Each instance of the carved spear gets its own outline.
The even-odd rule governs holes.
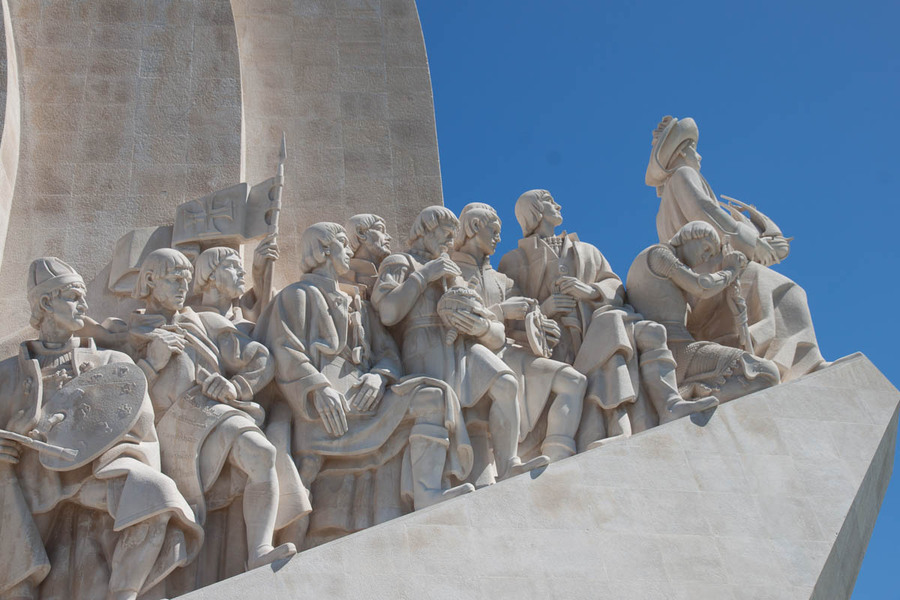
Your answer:
[[[282,191],[284,183],[284,164],[286,160],[286,137],[283,131],[278,163],[273,184],[269,191],[270,209],[266,211],[265,219],[269,229],[269,238],[276,239],[278,232],[278,225],[281,202]],[[263,289],[259,291],[259,300],[261,308],[272,299],[274,261],[270,261],[263,275]]]

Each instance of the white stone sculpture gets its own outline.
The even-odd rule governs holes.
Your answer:
[[[587,398],[578,437],[579,451],[610,436],[630,434],[714,406],[715,398],[686,401],[679,395],[675,375],[675,362],[667,346],[664,327],[643,317],[626,304],[624,285],[597,248],[579,240],[575,234],[554,234],[562,221],[561,208],[547,190],[531,190],[521,195],[516,204],[515,213],[524,234],[517,248],[507,253],[500,262],[500,271],[509,276],[524,295],[539,300],[546,315],[557,320],[561,326],[561,340],[552,353],[554,358],[571,364],[588,378]]]
[[[628,301],[644,316],[665,326],[668,346],[672,351],[677,364],[676,373],[680,392],[684,398],[695,398],[712,395],[724,402],[779,383],[779,370],[773,362],[753,356],[750,348],[740,349],[706,341],[696,341],[688,330],[687,323],[691,308],[702,300],[725,296],[734,316],[733,325],[737,329],[747,328],[746,306],[740,294],[739,278],[748,261],[742,253],[724,248],[714,227],[703,221],[693,221],[682,227],[668,243],[651,246],[640,253],[631,266],[627,279]]]
[[[654,131],[650,157],[645,178],[646,185],[656,188],[660,200],[657,227],[660,243],[666,243],[689,221],[700,220],[713,225],[723,242],[727,241],[751,260],[740,279],[748,310],[749,334],[755,354],[777,364],[784,382],[827,365],[819,350],[805,292],[789,278],[767,267],[786,258],[789,252],[789,242],[773,222],[753,207],[734,201],[731,206],[721,204],[700,171],[701,155],[696,151],[699,132],[693,118],[677,119],[666,115]],[[731,311],[720,295],[694,305],[688,327],[695,339],[712,341],[739,348],[741,344],[733,327]],[[746,209],[750,215],[744,215],[739,209]]]
[[[385,221],[379,216],[373,214],[365,213],[352,216],[348,221],[346,227],[350,247],[353,254],[350,263],[350,270],[341,278],[356,285],[364,299],[370,299],[371,291],[377,280],[379,268],[383,259],[390,255],[392,238],[387,232]]]
[[[160,472],[160,448],[145,379],[126,354],[96,348],[90,338],[75,338],[72,333],[84,327],[86,287],[80,275],[58,258],[37,258],[30,266],[27,285],[32,325],[41,332],[38,339],[22,343],[19,354],[0,363],[0,532],[0,597],[11,598],[133,599],[160,583],[173,570],[195,558],[204,534],[173,480]]]
[[[530,344],[525,330],[528,316],[534,315],[541,334],[557,341],[561,332],[556,322],[543,316],[535,300],[522,297],[510,278],[492,268],[490,260],[500,240],[501,222],[492,206],[481,203],[469,203],[460,214],[460,231],[455,241],[456,251],[450,255],[461,271],[462,276],[506,325],[508,335],[518,339],[519,344],[510,339],[497,353],[513,371],[517,379],[520,414],[520,453],[524,454],[525,448],[539,446],[541,453],[555,461],[576,454],[575,436],[580,422],[587,378],[568,364],[537,354]],[[533,431],[538,439],[525,441]]]
[[[406,373],[431,377],[448,383],[466,412],[466,420],[475,455],[475,464],[469,479],[478,486],[493,482],[490,453],[492,448],[498,477],[502,479],[546,465],[550,460],[543,454],[523,464],[517,453],[520,416],[517,401],[517,382],[513,373],[494,352],[503,348],[506,339],[504,326],[496,317],[490,319],[474,312],[458,311],[453,319],[455,328],[460,334],[447,345],[448,331],[437,311],[439,301],[445,292],[456,284],[463,284],[459,267],[448,256],[459,223],[453,213],[444,207],[434,206],[422,210],[410,230],[408,253],[395,253],[383,260],[372,298],[382,322],[393,330],[401,345],[403,366]]]
[[[193,288],[194,294],[199,297],[199,304],[194,310],[216,312],[231,321],[238,329],[249,335],[252,331],[253,325],[271,297],[272,270],[278,257],[277,238],[276,234],[271,234],[258,244],[255,250],[252,269],[253,288],[247,292],[244,278],[246,274],[240,254],[236,250],[226,247],[216,247],[205,250],[199,255],[194,264],[195,278]]]
[[[192,276],[192,265],[184,255],[172,248],[153,251],[141,265],[134,297],[146,300],[146,309],[135,312],[130,323],[134,357],[147,376],[162,447],[162,469],[173,478],[203,524],[209,512],[226,506],[242,495],[243,532],[230,532],[224,553],[234,553],[246,543],[246,568],[254,568],[295,554],[294,544],[286,543],[273,548],[273,533],[309,512],[310,504],[290,457],[281,457],[259,428],[265,415],[253,396],[271,380],[275,369],[267,349],[238,330],[229,320],[214,312],[197,312],[184,306]],[[219,579],[222,573],[212,573],[211,578],[184,583],[189,589]],[[223,548],[207,548],[211,552],[221,552]]]
[[[398,346],[355,286],[339,283],[350,271],[351,255],[347,233],[339,224],[319,223],[308,228],[301,237],[303,277],[279,293],[258,323],[257,336],[273,351],[278,389],[293,411],[293,449],[305,485],[312,485],[313,509],[307,546],[362,529],[408,512],[409,505],[419,509],[473,490],[470,484],[449,488],[441,482],[451,475],[463,480],[471,470],[472,454],[458,400],[445,382],[418,375],[403,378]]]

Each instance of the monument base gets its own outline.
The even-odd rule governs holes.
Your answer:
[[[720,406],[711,414],[677,421],[556,463],[537,475],[524,475],[301,553],[283,564],[261,568],[183,596],[187,599],[246,600],[264,591],[269,600],[305,598],[512,598],[516,599],[677,598],[703,599],[814,598],[849,598],[892,471],[900,394],[864,355],[855,354],[822,371]]]

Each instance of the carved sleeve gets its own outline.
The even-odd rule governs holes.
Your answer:
[[[655,275],[662,278],[669,279],[674,271],[681,263],[672,251],[668,247],[659,245],[652,248],[647,256],[648,266],[651,272]]]
[[[254,341],[234,326],[230,326],[219,331],[216,341],[221,353],[226,372],[237,389],[241,400],[246,401],[252,400],[255,394],[271,381],[276,371],[268,349],[264,345]]]
[[[415,270],[412,262],[406,254],[394,254],[384,260],[379,271],[379,276],[372,294],[372,302],[383,324],[387,326],[395,325],[403,320],[415,304],[421,294],[425,290],[427,283],[422,275]]]
[[[699,220],[707,222],[716,228],[720,236],[730,236],[733,247],[748,256],[754,256],[759,231],[750,224],[737,220],[721,206],[706,185],[698,172],[689,167],[681,167],[675,171],[666,185],[670,187],[681,210],[689,221]]]

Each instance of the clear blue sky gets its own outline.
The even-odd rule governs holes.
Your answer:
[[[513,247],[520,233],[512,212],[515,200],[525,189],[548,188],[564,208],[565,227],[600,248],[623,278],[635,256],[656,240],[655,219],[659,199],[643,182],[652,131],[663,115],[693,116],[699,124],[703,172],[716,191],[756,204],[795,239],[790,257],[778,268],[807,290],[822,352],[830,360],[861,350],[896,384],[900,384],[898,360],[898,216],[900,120],[900,2],[704,2],[521,0],[418,0],[432,75],[445,205],[458,212],[468,201],[485,201],[497,207],[505,225],[499,255]],[[853,595],[854,600],[900,598],[900,476],[893,477]]]

